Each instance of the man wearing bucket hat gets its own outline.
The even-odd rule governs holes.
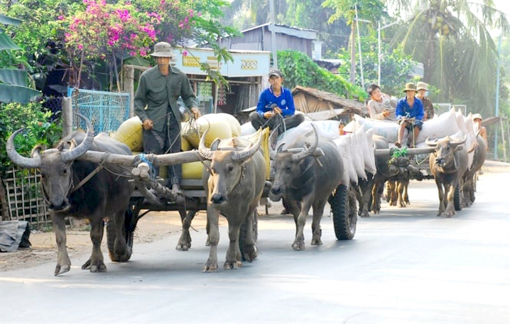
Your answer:
[[[406,84],[404,91],[407,95],[398,101],[395,114],[397,120],[400,125],[397,142],[394,143],[398,147],[402,147],[402,140],[406,127],[413,135],[411,146],[414,147],[416,139],[422,127],[424,114],[423,105],[419,98],[415,98],[416,89],[416,85],[411,82]]]
[[[487,145],[487,149],[488,147],[487,129],[483,126],[482,125],[482,119],[483,121],[481,114],[477,113],[475,114],[473,114],[472,117],[474,124],[475,132],[479,132],[479,134],[484,140]]]
[[[422,102],[424,110],[424,118],[423,120],[425,121],[434,117],[434,108],[431,100],[427,97],[426,98],[426,94],[428,90],[428,84],[424,82],[418,82],[417,87],[417,92],[416,97],[420,99]]]
[[[154,52],[150,55],[155,57],[158,65],[142,73],[134,99],[134,107],[135,113],[141,120],[143,124],[143,144],[144,152],[158,154],[179,152],[181,148],[180,128],[181,124],[181,115],[177,101],[180,96],[187,108],[189,108],[196,118],[201,114],[197,108],[196,98],[186,74],[174,67],[169,66],[173,55],[171,45],[166,42],[160,42],[154,45]],[[180,164],[168,167],[168,179],[167,186],[176,193],[180,191],[180,182],[182,178],[182,169]]]

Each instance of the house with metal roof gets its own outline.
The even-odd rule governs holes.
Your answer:
[[[274,26],[268,23],[251,28],[242,31],[243,36],[237,37],[226,37],[221,39],[219,43],[221,47],[231,50],[245,50],[268,51],[272,51],[271,42],[271,33],[274,27],[277,50],[295,50],[306,54],[311,57],[313,53],[313,42],[317,40],[317,31],[314,30],[275,24]]]

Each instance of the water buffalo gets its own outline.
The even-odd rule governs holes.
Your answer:
[[[275,172],[274,181],[270,193],[270,199],[274,201],[285,199],[294,218],[296,226],[296,233],[294,242],[291,246],[296,250],[305,250],[305,245],[303,232],[309,210],[313,206],[312,238],[311,245],[322,245],[320,223],[325,205],[332,193],[340,187],[344,190],[344,199],[347,199],[345,184],[341,185],[343,174],[343,161],[337,148],[333,142],[322,139],[320,141],[314,124],[313,126],[315,140],[309,147],[301,148],[291,148],[283,149],[279,147],[274,158],[274,166]],[[345,204],[346,200],[341,203]]]
[[[462,140],[455,140],[447,136],[447,137],[434,141],[426,140],[427,145],[436,148],[436,151],[430,154],[429,159],[430,172],[433,174],[438,190],[439,198],[440,202],[437,216],[443,216],[450,217],[455,215],[455,210],[454,199],[463,199],[455,196],[463,186],[463,176],[467,170],[468,165],[467,150],[464,146],[465,138]],[[462,204],[462,202],[457,202],[457,204]]]
[[[224,265],[225,270],[237,269],[241,266],[243,257],[250,262],[258,256],[253,236],[253,218],[265,184],[265,161],[262,153],[259,149],[262,141],[262,134],[255,145],[251,144],[238,138],[212,142],[211,149],[205,148],[205,133],[200,140],[199,153],[205,159],[211,161],[210,166],[205,170],[203,175],[204,187],[207,193],[207,218],[210,250],[209,257],[203,268],[204,272],[216,271],[218,267],[217,254],[217,247],[219,240],[218,218],[220,214],[226,217],[228,222],[229,244]],[[241,226],[246,229],[244,239],[243,254],[239,245]]]
[[[94,138],[92,125],[85,117],[77,115],[86,121],[87,127],[87,133],[75,132],[61,140],[55,148],[42,151],[40,147],[35,147],[30,158],[23,157],[14,149],[14,139],[22,130],[15,131],[7,141],[7,151],[10,158],[14,163],[22,167],[39,169],[42,179],[42,185],[44,196],[48,203],[58,249],[57,263],[54,274],[57,275],[69,271],[71,265],[66,246],[66,238],[65,217],[85,218],[90,221],[91,228],[90,235],[93,245],[92,253],[88,261],[81,268],[88,269],[92,272],[103,272],[107,270],[103,260],[103,255],[100,248],[104,229],[103,218],[109,218],[108,233],[108,243],[111,260],[116,261],[127,261],[131,255],[131,249],[126,242],[126,238],[130,238],[134,229],[131,225],[131,219],[124,219],[133,215],[128,212],[129,200],[134,186],[122,175],[126,173],[122,168],[111,165],[97,170],[99,164],[77,159],[89,150],[126,155],[131,155],[130,149],[125,145],[110,138],[106,134],[101,134]],[[86,181],[88,174],[94,175]]]
[[[475,182],[476,173],[480,170],[484,163],[486,158],[487,145],[485,141],[481,135],[477,135],[476,140],[477,140],[472,150],[474,150],[473,160],[472,164],[469,169],[464,175],[464,182],[463,189],[465,205],[469,208],[475,200]]]

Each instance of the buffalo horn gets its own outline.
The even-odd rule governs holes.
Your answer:
[[[262,143],[263,133],[261,132],[259,136],[259,138],[256,144],[255,145],[251,145],[239,152],[234,152],[234,154],[231,160],[243,162],[252,156],[257,152],[260,147],[261,143]]]
[[[314,153],[317,148],[319,140],[318,135],[318,133],[316,129],[316,126],[312,123],[311,125],[313,129],[314,133],[314,137],[315,139],[312,145],[306,149],[299,153],[296,153],[292,155],[292,160],[294,161],[298,161]]]
[[[201,157],[207,160],[212,160],[214,154],[215,153],[205,146],[205,141],[206,135],[208,132],[208,130],[206,130],[203,134],[201,138],[199,143],[199,147],[198,151]]]
[[[450,142],[450,146],[451,145],[455,147],[459,145],[464,143],[466,140],[467,136],[465,134],[462,139],[451,140]]]
[[[433,141],[429,140],[428,136],[427,139],[426,138],[425,143],[427,146],[434,147],[437,145],[437,139]]]
[[[38,168],[41,164],[41,160],[39,155],[36,153],[34,157],[28,158],[21,156],[16,150],[14,146],[14,140],[16,136],[20,133],[25,131],[25,129],[19,129],[12,134],[9,138],[6,145],[7,154],[14,164],[22,167],[29,168]]]
[[[66,162],[72,161],[86,153],[92,144],[94,139],[94,131],[91,122],[87,118],[80,114],[76,113],[75,115],[80,118],[86,123],[87,127],[86,138],[76,147],[66,152],[62,152],[62,160]]]

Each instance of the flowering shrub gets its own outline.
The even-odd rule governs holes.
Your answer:
[[[159,22],[158,15],[153,13],[149,14],[141,14],[130,4],[107,4],[105,0],[83,0],[87,7],[84,11],[76,12],[74,16],[67,18],[69,24],[69,32],[66,33],[66,47],[85,51],[88,57],[98,57],[102,59],[108,59],[109,56],[126,51],[131,55],[139,54],[143,56],[147,54],[148,48],[156,39],[156,35],[153,26],[153,17]],[[61,16],[64,21],[66,18]]]

